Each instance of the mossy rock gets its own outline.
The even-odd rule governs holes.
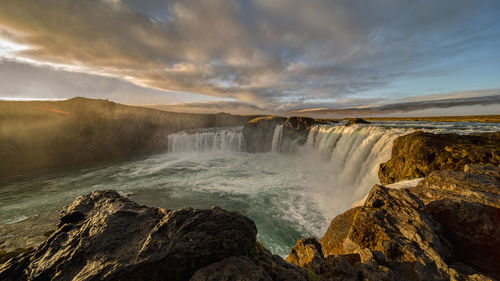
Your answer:
[[[433,171],[438,170],[463,170],[466,164],[480,164],[500,166],[500,132],[469,135],[445,134],[435,134],[418,131],[413,133],[400,137],[395,140],[393,145],[391,158],[388,162],[381,164],[379,171],[379,178],[382,184],[388,184],[403,180],[415,178],[424,177]]]

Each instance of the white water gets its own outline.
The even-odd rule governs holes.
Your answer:
[[[242,127],[237,127],[235,128],[212,128],[193,131],[184,131],[177,133],[170,134],[168,137],[168,152],[195,152],[218,151],[223,151],[227,152],[236,151],[244,151],[244,144],[242,132]]]
[[[183,131],[168,136],[168,153],[137,161],[47,175],[15,182],[0,187],[0,245],[14,248],[34,245],[32,241],[41,242],[40,234],[55,227],[58,213],[63,206],[73,201],[75,197],[97,189],[114,189],[142,204],[172,209],[189,206],[203,209],[216,204],[226,209],[239,211],[255,221],[259,231],[258,238],[272,252],[285,256],[298,238],[312,236],[320,238],[335,215],[345,211],[355,202],[361,200],[378,180],[377,174],[380,163],[386,162],[390,157],[393,140],[398,136],[414,131],[412,126],[383,126],[373,125],[332,126],[324,125],[312,127],[305,145],[286,153],[275,153],[282,151],[283,135],[281,126],[275,129],[272,144],[272,153],[246,153],[241,128],[221,128]],[[470,132],[478,129],[472,126],[462,130]],[[425,129],[433,131],[430,122]],[[439,125],[436,129],[442,130],[443,126]]]
[[[275,128],[272,141],[272,146],[271,151],[276,153],[279,152],[280,152],[281,143],[283,138],[283,125],[277,125]]]
[[[346,127],[341,126],[317,125],[310,130],[306,144],[302,149],[304,154],[311,154],[313,150],[320,155],[325,166],[328,166],[330,173],[323,180],[320,186],[312,186],[311,190],[316,202],[325,216],[331,218],[350,207],[352,203],[361,199],[366,195],[373,185],[379,183],[378,176],[379,165],[390,159],[394,139],[401,135],[408,133],[409,129],[393,128],[389,129],[376,126],[354,125]]]

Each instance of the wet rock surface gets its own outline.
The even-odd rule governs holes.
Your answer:
[[[79,197],[61,212],[61,222],[54,233],[36,249],[6,263],[0,270],[0,280],[189,280],[195,271],[203,267],[220,261],[228,257],[247,254],[255,244],[257,230],[253,221],[235,212],[229,212],[217,207],[202,210],[189,208],[176,210],[170,210],[141,206],[123,197],[113,191],[97,191],[88,195]]]
[[[338,121],[335,120],[325,119],[316,119],[298,116],[292,117],[267,116],[265,117],[259,117],[249,121],[243,128],[243,134],[248,152],[267,152],[271,151],[273,138],[275,132],[276,126],[283,125],[283,128],[280,145],[282,151],[290,151],[298,145],[302,145],[306,142],[309,131],[313,125],[324,124],[330,124]]]
[[[355,280],[491,280],[500,278],[500,257],[498,253],[500,248],[500,187],[499,178],[486,171],[496,169],[492,167],[478,167],[467,168],[475,174],[456,171],[437,171],[430,174],[418,186],[406,189],[392,189],[377,185],[372,188],[364,205],[349,210],[333,219],[329,228],[320,241],[323,258],[323,263],[332,258],[340,255],[357,254],[360,258],[360,262],[354,264]],[[295,251],[299,250],[304,253],[295,253],[293,249],[288,260],[297,264],[297,260],[290,257],[305,255],[307,248],[295,246]]]
[[[497,167],[470,165],[462,171],[445,170],[432,172],[416,186],[405,189],[392,189],[377,184],[373,187],[363,205],[350,209],[333,219],[327,231],[319,241],[314,238],[303,238],[296,243],[286,260],[267,251],[256,239],[257,230],[253,221],[235,212],[226,211],[220,208],[171,210],[141,206],[113,191],[96,191],[78,198],[61,212],[60,223],[48,239],[35,249],[24,251],[0,267],[0,280],[245,280],[491,280],[500,279],[500,179],[495,172]]]
[[[388,184],[407,179],[423,177],[436,170],[450,170],[463,171],[466,164],[479,164],[496,166],[500,166],[500,132],[471,135],[441,134],[426,133],[421,131],[419,131],[397,138],[394,142],[392,150],[392,155],[390,160],[380,166],[379,173],[379,178],[382,184]]]
[[[245,140],[246,146],[248,152],[256,153],[261,152],[267,152],[271,150],[273,137],[275,128],[277,125],[281,125],[287,118],[276,116],[268,116],[266,117],[261,117],[250,120],[244,127],[242,132]]]

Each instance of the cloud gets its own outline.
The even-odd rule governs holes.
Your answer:
[[[304,100],[286,103],[269,104],[268,106],[261,107],[248,103],[233,101],[193,102],[164,105],[152,104],[143,106],[169,111],[196,113],[212,113],[225,112],[235,114],[269,114],[289,116],[329,117],[335,118],[359,116],[408,116],[406,115],[422,116],[426,114],[437,115],[461,115],[465,114],[474,115],[477,110],[481,114],[497,114],[500,107],[500,89],[488,89],[490,90],[467,91],[460,91],[392,100],[378,98],[368,99],[353,99],[349,98],[334,102],[309,102]],[[467,108],[472,108],[472,110],[463,110]]]
[[[414,101],[406,101],[411,99],[407,98],[394,101],[381,105],[369,106],[351,107],[338,109],[324,108],[308,108],[300,110],[292,110],[285,113],[288,115],[295,115],[300,114],[315,117],[337,117],[360,116],[392,116],[399,115],[404,116],[408,113],[413,113],[410,115],[421,116],[425,114],[442,115],[464,115],[464,108],[475,106],[473,110],[477,110],[481,106],[488,106],[487,111],[478,111],[482,114],[497,114],[500,107],[500,89],[493,89],[484,91],[465,91],[448,93],[444,93],[440,95],[431,95],[413,98]],[[468,114],[478,114],[469,112]],[[485,93],[490,95],[483,96]],[[423,99],[427,96],[427,100]]]
[[[372,1],[232,0],[139,1],[125,0],[46,0],[42,1],[20,0],[3,0],[0,5],[0,38],[29,48],[11,52],[15,57],[40,62],[73,66],[78,71],[122,79],[140,86],[157,90],[196,93],[219,98],[232,99],[260,108],[285,107],[290,103],[319,100],[327,100],[332,103],[348,98],[362,98],[367,91],[384,89],[396,81],[450,71],[461,65],[435,65],[459,55],[473,53],[485,44],[499,41],[498,31],[490,28],[500,23],[499,1],[431,1],[406,1],[384,0]]]
[[[121,79],[83,73],[67,71],[62,71],[56,68],[44,66],[34,65],[7,60],[0,60],[0,83],[2,87],[0,94],[0,99],[14,100],[49,99],[66,99],[78,96],[83,96],[91,98],[109,99],[118,102],[130,104],[144,104],[146,99],[149,103],[167,104],[197,101],[216,101],[220,99],[188,93],[183,93],[167,92],[138,86]]]

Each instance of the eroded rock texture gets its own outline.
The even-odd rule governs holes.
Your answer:
[[[228,257],[248,254],[254,246],[257,231],[253,221],[235,212],[229,212],[217,207],[202,210],[189,208],[176,210],[170,210],[141,206],[123,197],[113,191],[97,191],[88,195],[79,197],[70,205],[64,208],[61,214],[61,221],[56,231],[35,250],[10,261],[0,269],[0,280],[189,280],[195,271],[203,267],[223,260]]]
[[[253,221],[235,212],[229,212],[219,208],[171,210],[141,206],[113,191],[98,191],[79,197],[70,205],[63,209],[57,230],[37,248],[23,253],[12,259],[0,268],[0,280],[204,280],[291,280],[295,281],[318,280],[487,280],[500,279],[500,180],[496,173],[498,167],[491,167],[470,165],[463,171],[434,171],[415,187],[404,189],[392,189],[379,185],[373,187],[363,205],[349,210],[333,219],[327,231],[319,242],[314,238],[300,239],[292,249],[286,260],[267,251],[256,239],[257,230]]]
[[[280,137],[279,145],[282,151],[291,151],[298,145],[302,145],[306,142],[309,131],[313,125],[322,124],[330,124],[338,121],[335,120],[325,119],[314,119],[306,117],[290,117],[286,118],[277,116],[267,116],[265,117],[259,117],[249,121],[243,128],[243,133],[248,153],[249,152],[266,152],[271,151],[273,138],[275,132],[276,126],[283,125],[282,134]]]
[[[494,167],[468,166],[467,171],[476,173],[470,173],[455,171],[434,171],[417,186],[407,189],[391,189],[378,185],[373,186],[364,205],[349,210],[335,218],[319,243],[307,239],[299,241],[287,257],[288,261],[306,268],[322,280],[348,280],[337,278],[329,264],[336,259],[350,257],[352,271],[348,270],[349,266],[344,263],[342,276],[356,280],[491,280],[500,278],[500,179],[490,172]]]
[[[276,116],[268,116],[266,117],[261,117],[250,120],[244,127],[242,131],[248,152],[256,153],[259,152],[267,152],[271,150],[273,137],[275,128],[277,125],[281,125],[287,118]]]
[[[407,179],[423,177],[436,170],[452,170],[463,171],[465,164],[483,164],[496,166],[500,166],[500,132],[471,135],[441,134],[425,133],[421,131],[415,132],[395,139],[393,146],[391,159],[387,162],[381,165],[379,171],[379,177],[382,184],[388,184]]]

